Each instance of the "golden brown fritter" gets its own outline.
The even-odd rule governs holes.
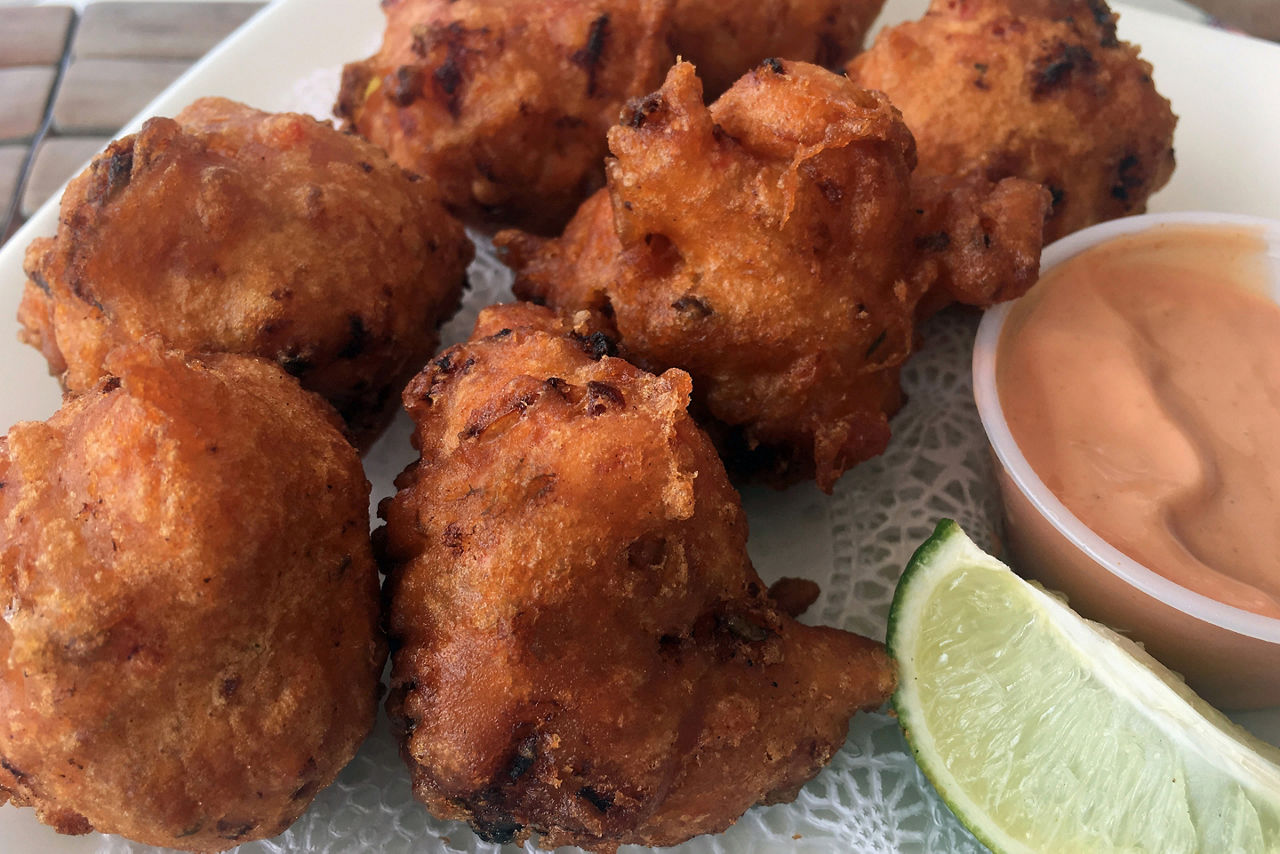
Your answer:
[[[917,310],[917,317],[926,317],[954,302],[984,308],[1022,295],[1037,279],[1046,218],[1051,204],[1050,193],[1041,186],[1019,178],[1003,178],[996,183],[979,174],[971,173],[957,177],[917,174],[912,178],[912,197],[917,215],[915,244],[919,276],[931,283]]]
[[[880,704],[894,688],[893,670],[880,644],[842,631],[798,625],[769,596],[746,555],[746,517],[711,444],[686,413],[691,380],[677,369],[655,377],[606,354],[608,343],[589,328],[569,328],[544,308],[522,304],[486,309],[470,342],[444,352],[404,392],[422,457],[398,480],[399,494],[384,506],[391,635],[396,646],[388,710],[398,727],[418,798],[439,816],[467,820],[489,841],[524,840],[536,834],[545,848],[571,843],[606,852],[624,843],[667,845],[726,828],[754,803],[788,801],[843,743],[851,714]]]
[[[455,310],[473,250],[462,229],[443,209],[431,184],[408,175],[371,144],[299,114],[269,115],[223,99],[202,99],[174,119],[152,118],[138,134],[114,142],[64,193],[57,237],[34,240],[25,259],[29,279],[20,313],[27,342],[41,349],[67,389],[80,392],[97,384],[109,349],[156,332],[178,350],[252,354],[273,360],[337,406],[362,445],[372,441],[394,411],[395,395],[436,350],[438,325]]]
[[[383,148],[402,166],[435,178],[450,206],[471,225],[510,224],[541,233],[557,232],[581,200],[600,185],[606,129],[615,122],[625,100],[653,89],[673,59],[666,37],[672,0],[383,0],[388,25],[382,47],[373,58],[346,66],[336,112],[361,134]]]
[[[1045,194],[1041,187],[1019,181],[955,184],[956,199],[930,184],[928,211],[917,205],[911,174],[915,156],[911,134],[886,98],[814,65],[768,60],[706,109],[692,65],[677,65],[660,91],[633,103],[610,135],[609,188],[586,202],[561,238],[550,242],[506,231],[496,241],[517,274],[516,294],[569,313],[590,308],[615,327],[622,355],[648,370],[678,367],[691,373],[700,413],[734,468],[747,468],[781,483],[812,477],[827,491],[847,468],[884,450],[889,438],[888,418],[901,405],[898,370],[914,346],[916,312],[926,292],[938,303],[955,297],[980,304],[1021,293],[1037,276]]]
[[[1138,48],[1116,39],[1115,17],[1102,0],[935,0],[924,18],[882,31],[871,48],[850,62],[847,73],[856,84],[888,93],[916,137],[921,174],[947,176],[974,174],[993,180],[1015,176],[1047,185],[1054,200],[1045,240],[1051,241],[1096,222],[1145,211],[1147,198],[1167,182],[1174,168],[1172,141],[1176,121],[1169,104],[1154,88],[1151,65],[1139,58]]]
[[[837,64],[853,56],[884,0],[765,0],[732,8],[706,0],[382,0],[387,22],[383,45],[375,56],[345,67],[336,113],[405,167],[436,178],[452,210],[478,227],[513,226],[538,234],[558,234],[579,204],[603,183],[602,161],[607,152],[605,136],[627,100],[653,90],[678,54],[701,65],[713,96],[769,55]]]
[[[225,354],[187,361],[150,340],[113,351],[104,365],[112,375],[43,423],[18,423],[0,443],[0,598],[7,604],[0,628],[0,799],[34,807],[40,819],[64,833],[108,832],[156,845],[208,851],[278,834],[291,824],[355,753],[373,723],[385,647],[378,629],[378,584],[367,530],[368,483],[332,409],[268,362]]]
[[[697,66],[707,97],[716,98],[745,72],[770,57],[810,62],[834,69],[848,60],[861,48],[865,35],[882,8],[884,0],[755,0],[749,3],[726,4],[723,0],[676,0],[671,39],[677,55]]]

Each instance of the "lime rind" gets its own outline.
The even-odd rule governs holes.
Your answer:
[[[1075,615],[1059,598],[1022,579],[974,545],[954,522],[945,520],[914,555],[899,584],[890,612],[888,648],[900,667],[900,686],[893,702],[918,763],[960,820],[994,851],[1009,852],[1052,850],[1271,851],[1280,849],[1280,751],[1254,739],[1200,699],[1134,643]],[[1116,768],[1126,780],[1117,792],[1114,774]],[[934,681],[922,692],[922,669]]]

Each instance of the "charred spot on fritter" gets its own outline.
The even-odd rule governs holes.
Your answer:
[[[9,773],[17,782],[21,783],[28,775],[21,770],[4,757],[0,757],[0,768]]]
[[[672,303],[672,308],[682,313],[699,318],[705,318],[710,316],[714,313],[712,308],[701,298],[692,294],[685,294]]]
[[[591,24],[585,46],[574,53],[571,57],[572,62],[585,70],[588,79],[587,93],[590,98],[597,94],[597,76],[601,66],[603,54],[608,41],[610,17],[607,12],[596,18]]]
[[[1116,27],[1116,17],[1104,0],[1089,0],[1089,5],[1094,21],[1101,29],[1101,38],[1100,45],[1104,48],[1111,48],[1119,45]]]
[[[106,151],[95,160],[92,166],[93,174],[93,182],[86,199],[92,204],[99,206],[109,203],[119,191],[126,187],[131,180],[134,160],[133,138],[111,143]]]
[[[421,70],[415,66],[403,65],[387,76],[384,83],[388,99],[398,107],[407,107],[417,99],[421,90],[422,79]]]
[[[984,77],[989,69],[988,63],[974,63],[973,66],[978,75],[973,79],[973,86],[983,91],[990,91],[990,86]]]
[[[339,93],[334,109],[336,115],[346,121],[353,121],[365,101],[372,72],[365,63],[347,64],[343,69]]]
[[[612,793],[599,791],[591,786],[583,786],[578,791],[578,795],[591,804],[597,810],[602,813],[606,812],[613,806],[615,797]]]
[[[30,280],[42,291],[47,295],[52,295],[51,287],[48,281],[42,273],[38,269],[32,268],[25,271]]]
[[[586,398],[588,415],[595,416],[601,415],[613,407],[625,408],[625,399],[621,391],[609,384],[593,380],[588,382],[586,386],[587,392]]]
[[[666,107],[666,103],[660,92],[655,92],[641,98],[633,99],[627,103],[624,109],[621,121],[623,125],[633,128],[642,128],[650,117]]]
[[[216,823],[217,834],[221,838],[233,841],[241,839],[251,832],[256,824],[252,822],[222,819]]]
[[[1046,189],[1050,192],[1051,199],[1050,216],[1056,213],[1062,206],[1066,198],[1066,191],[1061,187],[1051,184],[1046,184]]]
[[[454,361],[452,352],[446,352],[435,359],[432,364],[439,374],[446,376],[455,374],[464,376],[475,365],[475,358],[469,356],[461,362]]]
[[[1132,209],[1131,194],[1142,187],[1146,181],[1146,172],[1142,166],[1141,160],[1135,154],[1128,154],[1119,161],[1116,171],[1116,180],[1109,193],[1112,197],[1125,204],[1126,209]]]
[[[369,339],[369,335],[363,319],[360,315],[352,313],[348,315],[348,340],[338,355],[339,358],[348,359],[353,359],[359,356],[364,352]]]
[[[538,740],[536,735],[529,735],[519,742],[515,750],[514,755],[509,764],[507,772],[508,781],[514,782],[524,775],[533,765],[537,757],[537,748]]]
[[[454,805],[470,816],[469,823],[480,839],[491,844],[508,844],[516,841],[524,834],[525,826],[511,816],[508,809],[502,805],[503,791],[500,787],[494,786],[488,790],[480,792],[469,798],[464,797],[455,799]]]
[[[602,332],[597,331],[585,336],[573,330],[569,335],[588,354],[597,361],[606,356],[617,356],[617,345],[609,336]]]
[[[872,341],[867,348],[865,352],[865,358],[870,359],[879,349],[883,345],[887,338],[887,330],[882,330]]]
[[[295,378],[301,378],[314,368],[314,364],[312,360],[306,357],[295,354],[286,354],[279,357],[278,362],[283,370]]]
[[[320,785],[318,781],[313,780],[305,783],[298,787],[291,795],[291,800],[309,800],[314,797],[318,790]]]
[[[951,244],[951,239],[949,234],[945,231],[939,231],[917,236],[915,240],[915,245],[918,250],[922,252],[941,252],[947,250]]]
[[[742,641],[753,643],[763,642],[768,639],[772,633],[770,629],[757,623],[745,615],[731,612],[717,616],[717,627]]]
[[[415,32],[413,46],[414,52],[425,58],[436,43],[443,42],[446,49],[445,59],[432,72],[433,83],[443,96],[444,102],[450,114],[456,118],[461,114],[461,100],[459,91],[464,81],[463,66],[466,50],[464,43],[467,32],[461,24],[455,21],[444,27],[428,27],[425,32]]]
[[[441,540],[445,547],[449,549],[451,552],[460,553],[462,549],[464,537],[461,527],[455,523],[451,523],[445,527]]]
[[[568,382],[559,377],[549,377],[544,383],[546,387],[563,398],[568,399],[570,391],[572,387]]]
[[[1031,87],[1033,100],[1043,98],[1059,89],[1065,88],[1075,76],[1089,76],[1095,74],[1098,69],[1097,62],[1087,48],[1081,45],[1057,41],[1048,51],[1034,60],[1028,74]]]
[[[825,177],[817,179],[816,184],[825,199],[832,205],[838,205],[844,200],[844,191],[838,182]]]

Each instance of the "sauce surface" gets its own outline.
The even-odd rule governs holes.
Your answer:
[[[1240,608],[1280,619],[1280,308],[1266,294],[1265,242],[1256,234],[1237,228],[1165,228],[1112,241],[1079,255],[1050,271],[1010,313],[998,346],[997,385],[1001,405],[1015,441],[1040,479],[1084,524],[1123,553],[1182,586]]]

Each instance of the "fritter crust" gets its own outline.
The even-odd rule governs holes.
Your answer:
[[[557,232],[581,200],[601,185],[600,163],[606,152],[605,135],[626,99],[654,89],[673,58],[666,39],[672,0],[383,0],[388,25],[382,47],[373,58],[346,66],[335,112],[404,167],[435,178],[452,209],[472,225],[512,224],[539,233]]]
[[[505,261],[517,271],[516,295],[566,311],[592,310],[614,327],[623,356],[650,371],[678,367],[692,374],[699,412],[731,465],[782,483],[813,477],[827,491],[847,468],[883,451],[889,439],[888,417],[900,407],[899,368],[914,347],[916,313],[927,292],[935,304],[958,298],[978,304],[1020,294],[1036,279],[1046,195],[1042,188],[1018,180],[912,187],[913,138],[886,97],[812,65],[771,60],[744,77],[708,110],[692,65],[676,65],[661,90],[632,104],[610,135],[609,188],[587,201],[559,240],[547,241],[508,231],[495,238]]]
[[[696,66],[708,97],[714,98],[729,88],[743,73],[770,57],[778,57],[836,68],[852,57],[862,46],[866,33],[881,10],[884,0],[756,0],[750,3],[727,4],[720,0],[676,0],[671,38],[676,54]]]
[[[0,598],[7,603],[0,629],[0,797],[35,808],[40,819],[64,833],[106,832],[161,846],[210,851],[277,834],[290,825],[351,758],[373,724],[385,647],[378,626],[378,584],[368,536],[368,483],[332,409],[267,362],[222,354],[188,362],[151,340],[114,351],[105,364],[113,375],[42,423],[19,423],[0,442]]]
[[[732,7],[704,0],[382,0],[388,23],[382,47],[372,58],[346,66],[335,112],[353,129],[387,150],[400,165],[435,178],[454,212],[481,229],[509,225],[542,235],[558,234],[580,203],[602,185],[607,132],[627,100],[654,90],[678,54],[701,65],[711,95],[718,95],[743,73],[770,55],[838,65],[858,49],[883,0],[766,0]]]
[[[85,391],[102,378],[104,357],[111,348],[156,332],[176,349],[252,354],[273,360],[337,406],[361,444],[369,444],[394,412],[395,395],[437,348],[437,325],[456,309],[473,249],[460,224],[447,215],[430,183],[410,177],[371,144],[299,114],[269,115],[223,99],[201,99],[173,119],[150,119],[138,134],[116,141],[67,187],[56,237],[34,240],[26,255],[27,284],[20,313],[26,341],[41,350],[68,390]]]
[[[469,821],[488,841],[522,841],[537,833],[544,848],[573,844],[611,853],[620,844],[667,845],[726,827],[753,803],[789,800],[843,743],[854,710],[879,706],[894,689],[894,672],[880,644],[842,631],[799,625],[769,596],[746,555],[746,517],[711,444],[686,414],[691,381],[681,370],[653,376],[606,354],[610,343],[582,317],[563,323],[544,308],[522,304],[483,311],[471,341],[443,353],[404,392],[422,458],[399,478],[397,496],[382,506],[394,657],[388,712],[399,729],[416,796],[439,816]]]
[[[1169,102],[1154,89],[1151,65],[1139,58],[1138,48],[1116,38],[1115,16],[1102,0],[935,0],[924,18],[882,31],[871,48],[848,64],[848,76],[858,85],[886,92],[914,130],[922,175],[961,176],[972,173],[993,180],[1016,176],[1048,186],[1054,204],[1045,234],[1047,242],[1097,222],[1144,211],[1148,197],[1168,181],[1174,169],[1173,137],[1176,120]]]

